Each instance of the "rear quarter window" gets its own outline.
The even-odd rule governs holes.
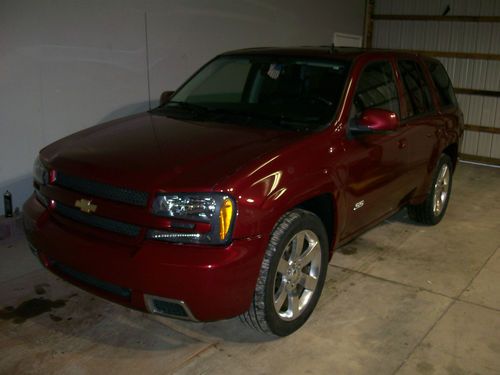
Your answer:
[[[441,63],[433,61],[425,61],[431,75],[433,81],[437,89],[441,104],[443,107],[452,106],[456,106],[457,102],[456,98],[451,81],[445,69]]]

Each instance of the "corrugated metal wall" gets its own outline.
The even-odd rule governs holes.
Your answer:
[[[372,46],[376,48],[389,48],[434,51],[482,53],[493,55],[500,55],[500,22],[429,21],[413,20],[391,20],[375,19],[373,25]],[[486,132],[466,130],[460,152],[463,154],[476,156],[478,160],[493,161],[500,159],[500,135],[495,129],[500,130],[500,96],[492,96],[461,94],[456,95],[464,113],[465,124],[493,128]],[[448,16],[500,16],[500,0],[385,0],[375,0],[374,15],[424,15],[441,16],[449,5]],[[500,91],[500,62],[498,58],[488,59],[478,59],[438,57],[446,68],[456,88],[483,90]]]

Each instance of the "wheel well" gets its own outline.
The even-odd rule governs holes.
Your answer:
[[[443,153],[447,154],[451,159],[453,164],[453,170],[455,170],[458,158],[458,145],[455,143],[450,145],[443,150]]]
[[[334,201],[332,195],[327,193],[327,194],[320,195],[303,202],[296,206],[297,207],[311,212],[315,214],[319,217],[323,224],[325,228],[328,238],[330,248],[330,252],[333,246],[334,236],[334,226],[335,222],[334,217]]]

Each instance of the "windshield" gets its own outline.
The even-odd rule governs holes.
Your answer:
[[[349,64],[344,61],[320,60],[263,56],[224,56],[214,60],[204,67],[176,92],[166,104],[156,110],[168,116],[179,118],[194,118],[198,120],[212,120],[256,124],[262,126],[278,126],[295,130],[318,128],[330,122],[335,114],[345,83]]]

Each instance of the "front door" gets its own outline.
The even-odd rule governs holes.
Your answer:
[[[408,160],[407,136],[408,128],[403,125],[394,131],[352,136],[345,144],[347,172],[345,189],[348,219],[342,237],[345,238],[369,226],[385,215],[396,210],[410,192],[410,187],[407,164]],[[363,110],[370,108],[377,108],[390,111],[400,115],[400,104],[395,82],[393,66],[389,61],[382,60],[369,63],[364,69],[358,81],[351,109],[350,123],[357,121]]]

